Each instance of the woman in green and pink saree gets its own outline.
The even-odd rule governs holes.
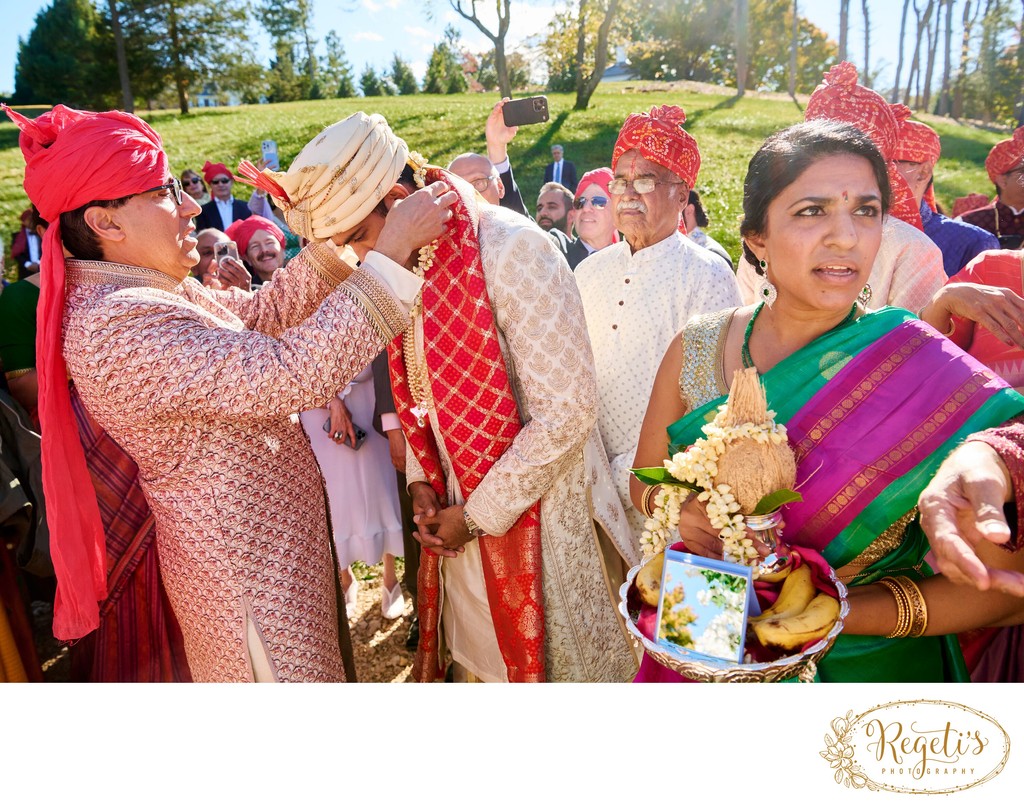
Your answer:
[[[797,460],[797,482],[803,501],[783,506],[786,545],[820,553],[849,587],[850,613],[833,648],[817,667],[822,681],[938,681],[967,679],[955,632],[999,622],[1016,609],[1012,596],[979,592],[934,574],[924,559],[929,547],[917,521],[917,498],[945,456],[970,433],[1000,423],[1024,411],[1024,397],[943,337],[952,314],[982,319],[980,302],[991,290],[943,288],[919,317],[901,309],[868,310],[869,279],[891,193],[883,160],[871,141],[849,125],[817,121],[797,125],[770,137],[751,161],[745,184],[743,235],[745,252],[763,278],[758,304],[694,318],[669,348],[657,376],[639,442],[634,467],[659,465],[666,456],[666,444],[689,445],[724,401],[734,372],[745,367],[757,368],[776,419],[786,425]],[[902,575],[914,581],[927,607],[926,625],[920,637],[894,637],[901,613],[894,592],[879,580]],[[692,498],[683,508],[679,532],[688,552],[720,558],[722,545],[700,502]],[[641,667],[637,681],[680,680],[648,658]],[[990,564],[1024,566],[1021,559],[995,551]],[[633,502],[642,506],[644,485],[633,481]]]

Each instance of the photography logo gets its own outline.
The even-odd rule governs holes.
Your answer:
[[[832,733],[825,735],[826,749],[819,753],[833,769],[836,783],[849,788],[921,794],[937,794],[963,791],[991,780],[1003,770],[1009,755],[1010,741],[1006,732],[992,717],[961,704],[934,700],[888,702],[855,716],[852,711],[831,721]]]

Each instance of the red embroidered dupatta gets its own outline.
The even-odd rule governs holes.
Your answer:
[[[449,229],[435,244],[435,253],[422,290],[424,355],[431,394],[442,439],[463,495],[467,500],[494,463],[510,446],[522,425],[501,351],[485,282],[477,233],[478,211],[474,200],[444,170],[429,168],[426,182],[445,181],[460,194]],[[511,683],[544,681],[544,615],[541,570],[540,503],[533,504],[504,536],[479,538],[484,576],[497,640]],[[442,504],[448,499],[438,448],[429,422],[420,428],[410,410],[416,403],[410,391],[401,337],[389,345],[389,365],[395,402],[409,444]],[[440,561],[437,555],[425,549],[421,556],[418,581],[420,640],[414,671],[416,679],[429,682],[444,674],[439,661]]]

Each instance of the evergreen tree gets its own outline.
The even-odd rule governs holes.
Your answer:
[[[97,109],[114,104],[119,88],[116,64],[106,56],[113,53],[113,39],[90,0],[54,0],[53,4],[37,13],[34,26],[26,40],[19,39],[13,102],[17,104],[51,104],[62,103],[70,106]]]
[[[468,82],[462,70],[459,54],[458,33],[450,24],[445,30],[443,39],[433,49],[424,80],[423,93],[448,94],[465,92],[468,86]]]
[[[390,76],[391,81],[399,95],[408,95],[417,93],[419,89],[417,81],[409,64],[402,59],[398,53],[394,53]]]
[[[327,53],[320,69],[320,77],[323,84],[323,88],[325,96],[348,97],[353,97],[357,95],[357,91],[352,67],[347,59],[345,50],[336,32],[332,30],[325,35],[324,40]]]
[[[359,80],[362,94],[366,97],[387,95],[385,84],[382,79],[371,65],[367,64]]]

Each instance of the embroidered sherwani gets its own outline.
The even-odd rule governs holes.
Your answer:
[[[329,548],[322,480],[307,440],[291,414],[322,405],[359,373],[408,322],[407,310],[371,270],[352,270],[324,245],[309,246],[257,293],[210,291],[190,277],[179,283],[161,272],[100,262],[67,261],[68,290],[64,321],[64,355],[70,373],[90,413],[138,464],[141,484],[156,521],[161,576],[183,633],[190,668],[196,681],[242,681],[254,679],[246,643],[246,626],[254,625],[276,680],[344,680],[338,641],[334,567]]]
[[[881,244],[872,267],[868,282],[872,289],[871,308],[879,308],[886,305],[903,308],[917,314],[929,303],[933,295],[946,281],[942,253],[936,244],[922,231],[891,215],[886,215],[883,223]],[[756,303],[761,278],[742,254],[736,272],[744,304]]]
[[[637,663],[618,617],[608,569],[622,563],[618,554],[635,564],[635,554],[626,546],[603,554],[595,519],[624,546],[629,541],[623,515],[615,502],[591,509],[591,499],[609,495],[606,465],[602,471],[599,456],[583,451],[595,429],[596,391],[592,356],[577,287],[564,259],[543,231],[518,215],[497,206],[481,205],[478,232],[484,276],[499,342],[523,427],[466,501],[446,452],[433,405],[428,408],[430,423],[438,443],[449,503],[463,503],[473,520],[490,536],[503,536],[531,505],[540,500],[546,681],[621,682],[633,677]],[[506,681],[507,674],[496,639],[483,572],[479,542],[473,540],[457,558],[441,558],[442,600],[440,630],[443,643],[456,662],[483,681]],[[407,452],[407,477],[410,483],[428,479],[412,452]],[[414,319],[417,361],[423,362],[422,319]]]
[[[676,232],[664,240],[634,253],[624,240],[591,255],[574,272],[580,289],[597,370],[599,403],[598,423],[616,487],[637,544],[645,519],[632,505],[629,494],[629,478],[642,425],[658,368],[670,343],[692,316],[739,305],[739,293],[733,273],[722,259]]]

